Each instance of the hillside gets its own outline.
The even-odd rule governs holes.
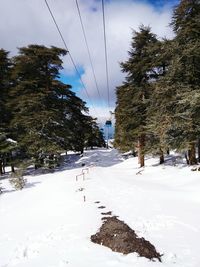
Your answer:
[[[62,168],[51,173],[45,174],[34,174],[28,175],[26,188],[21,191],[13,191],[6,179],[2,180],[3,192],[0,196],[0,267],[33,267],[37,266],[48,267],[86,267],[90,266],[97,267],[126,267],[130,266],[139,267],[173,267],[198,267],[200,263],[200,258],[198,246],[198,242],[200,235],[200,172],[194,172],[182,162],[181,158],[175,155],[169,156],[165,164],[161,166],[157,165],[158,158],[147,158],[145,169],[138,169],[137,158],[123,159],[116,150],[87,150],[82,158],[72,154],[67,157]],[[96,233],[102,224],[102,210],[106,212],[110,211],[125,222],[141,236],[153,243],[158,251],[163,254],[162,263],[138,257],[136,253],[125,255],[114,252],[105,247],[90,242],[90,236]],[[77,180],[75,176],[80,174],[84,168],[85,180],[80,175]],[[105,205],[104,209],[97,208]]]

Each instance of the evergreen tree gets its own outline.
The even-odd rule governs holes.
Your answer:
[[[82,112],[88,112],[84,102],[71,91],[71,86],[63,84],[59,79],[59,72],[62,68],[62,61],[61,56],[65,56],[66,50],[54,47],[48,48],[44,46],[34,45],[30,45],[26,47],[19,48],[19,55],[14,58],[14,62],[13,79],[16,81],[10,93],[11,101],[10,105],[13,110],[13,118],[11,123],[15,130],[15,137],[19,144],[22,150],[26,151],[27,155],[35,158],[36,163],[42,162],[45,155],[51,155],[57,152],[74,148],[76,144],[77,131],[80,140],[82,134],[79,129],[82,127],[85,116]]]
[[[88,111],[88,109],[83,101],[73,93],[72,93],[70,98],[68,99],[67,112],[67,123],[69,131],[69,141],[70,147],[69,147],[71,150],[78,151],[82,154],[84,150],[85,142],[85,136],[88,130],[88,120],[89,116],[87,115]]]
[[[105,147],[105,141],[103,136],[103,132],[100,130],[98,125],[95,118],[94,120],[92,117],[88,117],[88,132],[86,134],[85,146],[90,148],[93,149],[93,147]]]
[[[135,90],[133,90],[127,83],[123,85],[118,87],[117,88],[116,92],[117,96],[117,99],[115,113],[116,122],[115,125],[115,137],[114,146],[121,150],[121,151],[125,152],[129,150],[135,151],[137,138],[135,135],[135,128],[137,128],[139,124],[137,120],[133,120],[134,113],[137,112],[137,103],[135,103]]]
[[[170,146],[168,140],[167,131],[170,129],[172,121],[172,117],[174,114],[174,90],[173,86],[167,87],[165,81],[165,77],[169,68],[170,63],[173,57],[173,41],[165,39],[154,44],[150,47],[149,52],[154,55],[154,61],[151,68],[154,68],[157,74],[157,75],[152,83],[152,93],[150,97],[149,105],[147,111],[147,130],[149,137],[150,135],[147,151],[151,152],[160,156],[160,164],[164,163],[164,152],[168,151]]]
[[[0,88],[1,92],[0,97],[0,119],[1,127],[3,127],[3,123],[5,125],[7,121],[8,123],[9,113],[6,107],[7,100],[8,96],[8,92],[10,85],[10,79],[11,63],[9,58],[8,57],[8,52],[2,49],[0,49]]]
[[[173,52],[174,56],[170,66],[166,80],[167,87],[173,84],[175,89],[174,93],[176,96],[176,111],[173,118],[173,122],[170,133],[173,137],[173,142],[176,147],[181,149],[186,148],[188,149],[188,164],[197,164],[195,147],[199,136],[200,136],[200,121],[199,117],[200,95],[200,63],[199,65],[200,57],[200,0],[182,0],[178,6],[174,10],[171,24],[176,35],[174,42],[174,48]]]
[[[5,172],[5,168],[6,160],[11,152],[13,148],[12,144],[9,140],[10,132],[9,127],[10,115],[10,111],[7,106],[8,100],[8,92],[10,88],[11,84],[11,68],[12,66],[9,58],[8,57],[8,52],[2,49],[0,49],[0,175],[1,175]]]
[[[141,167],[144,166],[144,162],[146,131],[147,108],[149,104],[149,98],[152,90],[151,81],[156,78],[158,74],[152,67],[152,63],[154,59],[154,56],[148,52],[150,46],[158,42],[156,36],[151,32],[150,28],[142,25],[139,32],[135,31],[132,40],[131,49],[129,52],[129,58],[125,63],[121,63],[122,71],[127,73],[126,80],[123,86],[119,87],[117,90],[117,105],[115,113],[116,115],[116,139],[115,146],[120,147],[127,146],[122,142],[128,137],[128,141],[132,141],[129,145],[130,149],[137,146],[138,150],[138,156]]]
[[[33,45],[19,49],[19,55],[15,57],[13,61],[14,63],[13,78],[16,82],[10,93],[11,99],[11,106],[13,110],[13,116],[12,125],[15,129],[15,136],[21,147],[23,149],[36,158],[40,152],[50,152],[51,150],[58,149],[57,143],[53,140],[53,134],[51,130],[56,128],[55,126],[59,112],[58,108],[56,106],[56,95],[55,90],[59,87],[60,83],[55,81],[58,77],[62,62],[59,56],[67,54],[65,50],[56,48],[55,47],[49,48],[43,46]]]
[[[200,33],[199,29],[200,25],[200,15],[199,17],[200,9],[200,1],[198,0],[181,0],[179,4],[175,8],[173,14],[171,25],[176,35],[176,41],[181,45],[185,45],[189,42],[194,42],[198,41],[200,37]]]
[[[188,149],[188,153],[187,162],[190,164],[196,164],[195,147],[199,134],[199,98],[200,70],[199,66],[200,52],[200,41],[200,1],[192,1],[182,0],[179,5],[175,7],[171,24],[176,35],[173,41],[164,41],[163,44],[162,55],[158,55],[158,59],[162,57],[167,64],[165,70],[164,77],[160,77],[159,81],[155,84],[151,100],[151,104],[148,110],[148,128],[154,135],[156,141],[160,143],[160,151],[162,152],[168,148],[183,150]]]

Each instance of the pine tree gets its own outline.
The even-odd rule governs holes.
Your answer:
[[[84,150],[85,142],[85,136],[88,130],[88,116],[87,114],[89,110],[86,106],[84,101],[83,101],[73,93],[71,91],[71,96],[68,100],[66,110],[66,115],[67,121],[66,126],[68,127],[69,133],[68,138],[69,136],[69,147],[70,149],[78,152],[78,151],[82,154]]]
[[[5,171],[6,158],[8,158],[8,156],[11,152],[13,148],[12,144],[9,140],[10,134],[9,124],[10,118],[10,111],[7,106],[8,100],[8,92],[10,88],[11,84],[11,70],[12,66],[9,58],[8,57],[8,52],[2,49],[0,49],[0,100],[0,175],[2,175]]]
[[[177,102],[176,107],[176,112],[173,119],[173,123],[171,133],[175,135],[174,141],[178,148],[188,148],[188,164],[197,164],[195,147],[199,136],[200,136],[200,121],[199,117],[200,95],[200,67],[199,63],[200,59],[200,0],[182,0],[178,6],[174,10],[171,24],[176,35],[174,42],[174,57],[171,63],[167,77],[167,83],[176,87],[175,93]]]
[[[157,75],[152,83],[152,93],[150,97],[149,105],[147,111],[147,131],[149,136],[150,136],[147,149],[149,152],[160,155],[160,164],[164,163],[164,153],[169,150],[170,145],[168,142],[167,133],[171,126],[172,118],[174,114],[174,90],[173,85],[167,86],[165,82],[165,77],[168,71],[170,63],[173,57],[173,41],[165,39],[154,44],[150,47],[149,52],[154,55],[154,61],[151,68],[154,68],[157,74]]]
[[[124,85],[117,87],[116,93],[117,95],[117,100],[115,112],[116,123],[115,124],[115,137],[114,146],[121,150],[122,152],[126,152],[130,150],[135,151],[136,147],[137,137],[135,134],[135,129],[140,125],[137,120],[132,119],[134,115],[137,111],[137,103],[135,103],[135,90],[128,85],[128,83],[125,83]]]
[[[50,152],[51,150],[58,149],[58,147],[53,137],[52,131],[57,123],[57,119],[59,112],[58,108],[56,107],[57,99],[55,91],[60,85],[58,81],[56,81],[59,75],[59,71],[61,68],[62,61],[59,57],[66,54],[66,50],[55,48],[56,47],[48,48],[43,46],[31,45],[30,46],[21,48],[19,50],[20,55],[16,56],[13,61],[14,63],[13,78],[16,82],[10,93],[11,100],[10,104],[13,110],[13,117],[11,125],[15,128],[15,136],[21,147],[23,149],[28,152],[28,154],[37,158],[38,154],[42,152]]]
[[[150,46],[158,41],[156,37],[151,31],[150,28],[142,25],[139,32],[135,31],[132,40],[131,49],[129,52],[129,58],[125,63],[121,63],[122,71],[127,73],[126,80],[123,86],[122,86],[117,89],[117,105],[115,113],[116,115],[116,140],[115,145],[118,147],[123,147],[123,141],[126,140],[127,135],[132,142],[128,145],[131,150],[136,146],[136,142],[138,142],[137,149],[138,147],[138,155],[140,166],[144,166],[144,160],[146,136],[147,107],[149,103],[149,98],[151,94],[151,81],[157,77],[157,74],[152,66],[152,63],[154,59],[152,55],[148,52]]]
[[[151,104],[148,110],[148,128],[154,135],[156,141],[160,143],[160,150],[164,152],[168,148],[183,150],[188,149],[188,155],[187,162],[190,164],[196,164],[195,151],[195,145],[199,135],[199,94],[200,70],[199,66],[200,48],[199,40],[200,34],[200,26],[199,22],[200,18],[200,1],[192,1],[182,0],[178,6],[174,10],[171,24],[176,35],[173,41],[164,41],[163,44],[162,55],[157,58],[163,58],[167,63],[167,67],[163,77],[161,77],[155,84],[152,96],[151,97]]]
[[[88,132],[86,133],[85,144],[86,147],[91,147],[89,148],[93,149],[93,147],[105,147],[105,141],[103,136],[103,132],[100,129],[96,121],[96,119],[91,118],[93,117],[88,116]]]
[[[0,87],[1,91],[0,98],[0,119],[1,127],[3,123],[5,124],[8,120],[9,115],[6,106],[7,99],[9,87],[10,85],[10,77],[11,63],[9,58],[8,57],[8,52],[2,49],[0,49]]]
[[[200,19],[199,15],[200,11],[200,1],[198,0],[181,0],[179,4],[175,8],[173,14],[171,25],[176,35],[176,41],[181,45],[185,45],[189,42],[194,42],[198,41],[200,37],[200,33],[199,29],[200,25]]]
[[[14,59],[13,79],[16,81],[10,93],[11,100],[9,105],[13,110],[13,118],[11,124],[15,131],[15,137],[19,144],[21,149],[25,151],[28,157],[35,157],[36,165],[42,163],[45,155],[49,155],[73,148],[77,145],[76,143],[77,131],[80,140],[83,133],[79,130],[83,125],[85,116],[82,112],[88,112],[84,102],[71,91],[71,86],[62,83],[59,79],[59,73],[62,68],[62,61],[61,57],[65,55],[66,50],[54,47],[48,48],[44,46],[34,45],[30,45],[26,47],[19,48],[19,54]]]

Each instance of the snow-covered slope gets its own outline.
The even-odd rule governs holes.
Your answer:
[[[4,192],[0,197],[0,267],[9,267],[13,266],[22,267],[63,267],[67,266],[74,267],[126,267],[130,266],[139,267],[173,267],[200,267],[200,255],[198,245],[200,234],[200,173],[191,171],[188,167],[180,163],[173,167],[169,159],[163,167],[156,164],[158,160],[149,158],[145,169],[138,169],[137,158],[123,160],[116,150],[94,150],[86,151],[85,155],[75,163],[71,162],[62,170],[49,174],[27,177],[28,183],[24,190],[16,192],[11,189],[6,179],[2,181]],[[105,247],[94,244],[90,241],[90,236],[95,233],[101,225],[102,212],[111,211],[136,231],[139,236],[143,236],[153,244],[159,252],[164,254],[162,263],[150,261],[144,258],[139,258],[135,253],[127,255],[116,253]],[[89,167],[89,173],[85,170],[85,181],[80,175],[77,180],[75,176],[81,174],[82,169]],[[98,206],[105,206],[105,209],[99,209]]]

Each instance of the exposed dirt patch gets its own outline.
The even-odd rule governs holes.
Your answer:
[[[100,214],[105,215],[111,215],[113,213],[110,211],[106,212],[103,212]]]
[[[154,246],[148,241],[143,238],[139,238],[136,234],[134,230],[133,230],[126,224],[122,221],[114,217],[104,217],[104,222],[97,234],[91,236],[91,241],[95,243],[109,247],[111,250],[125,254],[128,254],[134,252],[138,253],[140,257],[145,257],[151,260],[158,259],[161,263],[161,254],[157,252]]]
[[[97,208],[102,209],[107,208],[104,206],[100,206]]]
[[[100,219],[104,221],[107,220],[109,218],[118,218],[120,216],[115,216],[109,217],[105,216]]]
[[[108,219],[110,217],[102,217],[101,220],[104,221]]]

